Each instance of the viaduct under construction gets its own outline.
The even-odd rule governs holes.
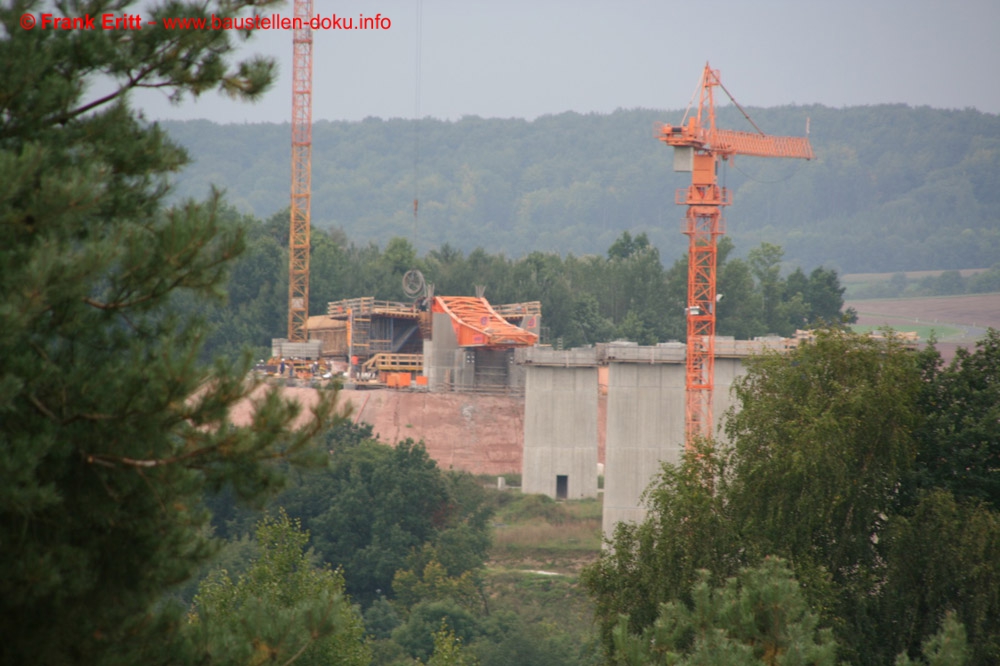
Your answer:
[[[346,358],[349,383],[450,392],[498,391],[524,394],[522,490],[566,499],[597,496],[599,374],[606,372],[607,408],[605,458],[604,529],[608,534],[619,521],[638,521],[645,515],[639,498],[665,461],[677,463],[684,449],[717,431],[717,418],[730,404],[728,388],[742,370],[742,359],[761,350],[786,348],[790,342],[779,338],[742,342],[715,336],[717,302],[716,273],[717,240],[724,232],[722,208],[731,204],[730,193],[718,183],[718,166],[738,155],[810,159],[814,156],[808,138],[764,135],[723,86],[718,73],[706,64],[699,85],[697,110],[678,125],[660,125],[656,138],[674,148],[674,171],[691,172],[691,185],[677,192],[675,202],[688,207],[684,231],[688,238],[687,343],[667,343],[648,348],[625,343],[565,351],[538,347],[542,313],[538,302],[492,306],[480,291],[477,297],[435,296],[419,276],[419,288],[407,291],[411,303],[358,298],[329,303],[326,315],[308,316],[311,182],[312,34],[307,25],[293,34],[292,175],[290,218],[288,337],[272,341],[274,369],[309,377],[321,358]],[[757,132],[741,132],[716,128],[715,89],[724,91]],[[313,0],[294,0],[296,17],[311,17]]]
[[[535,347],[528,351],[525,358],[526,378],[522,491],[545,494],[558,499],[573,499],[598,496],[598,440],[605,440],[603,506],[603,530],[609,535],[619,521],[641,521],[646,514],[640,496],[660,471],[662,462],[679,463],[686,446],[686,397],[687,355],[684,343],[664,343],[654,346],[640,346],[624,341],[565,351]],[[743,373],[743,358],[766,351],[784,351],[797,344],[797,339],[765,338],[750,341],[716,338],[714,348],[715,385],[720,389],[713,393],[712,414],[721,415],[730,407],[729,386]],[[606,421],[604,433],[599,432],[598,403],[602,396],[606,401]]]
[[[557,499],[575,499],[598,496],[598,476],[604,474],[603,527],[608,534],[619,521],[638,521],[645,515],[640,496],[659,471],[662,462],[679,463],[687,442],[687,351],[685,343],[675,342],[646,347],[623,341],[564,351],[538,344],[542,318],[539,302],[492,305],[485,298],[433,296],[406,302],[383,301],[368,297],[329,302],[327,315],[310,317],[307,327],[313,337],[306,343],[281,343],[280,349],[305,353],[318,358],[354,359],[347,386],[359,389],[406,389],[434,394],[488,394],[509,396],[523,408],[520,467],[522,492],[545,494]],[[786,351],[799,339],[767,338],[745,341],[716,337],[713,343],[714,391],[712,413],[721,416],[730,405],[728,388],[743,371],[743,358],[765,351]],[[600,400],[606,405],[606,423],[599,423]],[[599,442],[605,443],[602,465]]]

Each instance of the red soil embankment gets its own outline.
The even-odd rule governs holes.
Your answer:
[[[353,406],[352,420],[369,423],[380,440],[390,445],[410,437],[415,441],[423,441],[429,454],[441,468],[467,471],[478,474],[520,473],[523,454],[523,429],[524,399],[512,397],[455,393],[435,393],[387,389],[340,391],[340,399]],[[310,388],[280,387],[284,395],[301,403],[305,413],[301,420],[307,418],[308,408],[316,402],[318,393]],[[248,423],[252,407],[248,402],[238,407],[233,414],[233,421],[238,424]]]
[[[524,398],[475,394],[415,392],[380,389],[357,391],[342,391],[341,395],[354,405],[354,420],[369,423],[381,440],[390,444],[409,438],[424,442],[428,452],[441,468],[463,470],[478,474],[521,473],[524,431]]]
[[[353,421],[369,423],[380,440],[390,445],[410,437],[415,441],[423,441],[429,454],[442,469],[454,469],[479,474],[497,475],[522,472],[524,436],[524,398],[465,393],[436,393],[387,389],[359,390],[344,390],[340,392],[341,400],[351,403]],[[280,387],[284,395],[301,403],[305,409],[300,424],[307,418],[308,408],[316,402],[318,394],[313,388]],[[598,418],[599,462],[604,462],[606,399],[602,394],[599,400]],[[232,417],[240,425],[249,422],[252,407],[249,402],[238,407]]]

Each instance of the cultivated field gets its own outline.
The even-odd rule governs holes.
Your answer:
[[[989,327],[1000,329],[1000,293],[972,295],[916,298],[849,300],[845,305],[855,308],[859,314],[858,329],[863,330],[885,326],[889,326],[900,331],[916,331],[924,342],[933,332],[939,341],[938,348],[947,359],[953,356],[955,349],[960,346],[971,347],[984,335]]]

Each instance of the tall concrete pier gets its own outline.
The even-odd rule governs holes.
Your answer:
[[[596,495],[598,365],[608,365],[607,409],[603,515],[603,533],[610,535],[619,521],[640,522],[647,516],[641,495],[660,473],[663,463],[680,464],[685,445],[685,345],[676,342],[645,347],[625,342],[565,351],[537,348],[526,351],[525,435],[522,479],[523,491],[570,499]],[[715,344],[716,351],[713,399],[713,430],[721,440],[719,427],[732,403],[731,387],[743,371],[743,358],[768,350],[780,351],[795,343],[778,337],[743,342],[719,336]]]
[[[524,445],[522,489],[526,493],[542,493],[558,499],[577,499],[597,496],[598,410],[598,384],[597,355],[594,349],[559,351],[531,347],[526,354]]]
[[[638,522],[645,515],[640,502],[641,495],[664,462],[679,463],[684,448],[685,384],[684,346],[679,344],[675,346],[651,347],[629,347],[610,345],[608,349],[608,405],[603,520],[604,533],[609,534],[619,520]]]
[[[608,389],[608,407],[603,517],[602,523],[604,534],[610,535],[619,521],[640,522],[647,516],[641,496],[660,472],[663,463],[680,464],[685,445],[685,349],[682,343],[665,343],[652,348],[609,344],[604,355],[609,366]],[[715,361],[715,389],[713,393],[713,431],[717,430],[731,404],[730,389],[734,380],[742,373],[742,357],[748,356],[747,345],[742,345],[737,356],[735,344],[723,345],[726,356],[718,355]]]

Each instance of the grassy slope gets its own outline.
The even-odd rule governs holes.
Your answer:
[[[533,569],[544,568],[558,573],[577,574],[582,565],[594,560],[601,547],[601,499],[558,502],[541,495],[522,495],[514,491],[509,491],[496,516],[492,558],[497,568],[518,569]]]
[[[579,573],[583,566],[596,560],[601,548],[601,499],[558,502],[542,495],[522,495],[518,490],[508,490],[497,494],[499,507],[495,520],[494,544],[486,576],[491,609],[513,610],[526,621],[572,637],[572,642],[595,655],[598,649],[593,621],[593,605],[579,582]]]
[[[859,320],[854,330],[863,332],[888,325],[898,331],[916,331],[922,341],[927,341],[932,333],[939,343],[939,348],[959,346],[972,347],[986,332],[986,327],[1000,327],[1000,293],[931,297],[855,300],[845,303],[859,311]]]

